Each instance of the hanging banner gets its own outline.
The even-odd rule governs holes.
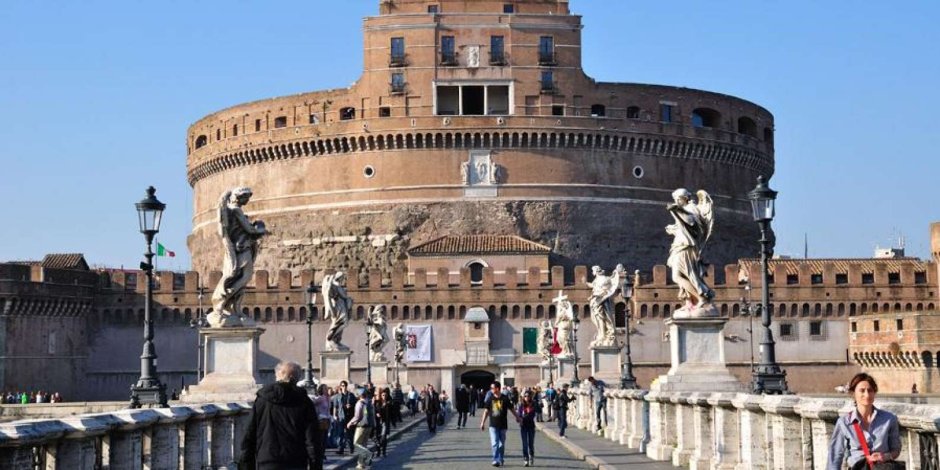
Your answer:
[[[431,325],[406,325],[406,337],[407,341],[406,362],[427,362],[431,361],[431,342],[432,338],[431,331]]]

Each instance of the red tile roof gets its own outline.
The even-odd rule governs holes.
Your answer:
[[[43,268],[81,270],[89,270],[89,267],[82,254],[78,253],[67,253],[65,254],[47,254],[40,264]]]
[[[550,247],[517,236],[507,235],[462,235],[458,236],[445,236],[413,247],[408,252],[410,256],[424,256],[468,254],[548,254],[552,251]]]
[[[848,273],[850,265],[856,267],[863,273],[875,273],[876,265],[887,272],[900,272],[903,267],[910,267],[916,272],[930,270],[929,262],[915,258],[905,257],[903,258],[841,258],[773,259],[768,261],[768,268],[770,272],[774,272],[777,266],[781,265],[785,267],[787,274],[799,274],[801,266],[809,265],[809,271],[815,274],[823,273],[824,266],[831,264],[836,273]],[[751,265],[760,263],[760,259],[748,258],[739,260],[739,267],[744,270],[748,270]]]

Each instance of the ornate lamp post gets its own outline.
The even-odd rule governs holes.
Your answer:
[[[763,176],[758,176],[758,186],[748,194],[752,207],[754,221],[759,224],[761,235],[761,302],[762,324],[764,328],[763,336],[760,345],[760,361],[753,373],[753,387],[754,393],[776,394],[784,394],[788,392],[785,378],[786,374],[775,361],[775,344],[770,327],[771,320],[769,304],[768,267],[768,258],[773,253],[768,236],[771,222],[775,214],[774,205],[777,193],[769,188]]]
[[[748,317],[749,326],[747,330],[749,334],[750,351],[750,368],[753,375],[754,371],[754,361],[753,338],[753,318],[760,310],[760,306],[751,304],[751,289],[750,282],[749,279],[744,288],[746,292],[746,296],[741,298],[742,308],[742,313]]]
[[[307,313],[306,317],[307,331],[307,362],[304,380],[299,384],[309,391],[315,387],[315,383],[312,371],[312,356],[313,352],[312,343],[312,334],[313,314],[316,303],[318,288],[317,284],[311,281],[305,292],[305,301],[307,305]]]
[[[633,295],[633,286],[631,276],[627,274],[624,277],[621,286],[621,294],[625,302],[624,315],[625,332],[624,353],[624,358],[622,362],[621,389],[637,389],[638,387],[636,378],[633,374],[632,370],[633,366],[632,361],[630,341],[630,321],[632,314],[630,307],[630,302]]]
[[[371,369],[371,358],[370,339],[373,326],[372,317],[371,313],[367,311],[366,322],[366,335],[365,341],[367,361],[366,376],[366,385],[372,384]]]
[[[139,227],[147,242],[147,250],[144,254],[146,261],[140,263],[140,269],[145,272],[147,279],[144,314],[144,341],[141,359],[141,372],[138,382],[131,386],[131,408],[139,408],[146,403],[163,407],[167,407],[167,399],[165,385],[160,382],[157,376],[157,356],[153,340],[152,301],[153,279],[153,259],[152,242],[159,229],[165,205],[155,197],[155,188],[151,186],[146,189],[147,196],[135,205],[139,216]]]
[[[574,377],[570,385],[577,387],[580,383],[578,368],[578,364],[579,360],[577,344],[577,334],[579,327],[580,321],[577,314],[573,314],[573,340],[574,346],[573,350],[574,354]]]
[[[203,304],[205,287],[199,286],[197,291],[198,309],[196,318],[190,322],[190,327],[193,329],[205,328],[208,324],[203,313]],[[203,369],[203,361],[204,345],[197,329],[197,364],[196,379],[197,383],[202,379],[204,374]]]

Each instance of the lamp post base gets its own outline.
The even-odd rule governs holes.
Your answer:
[[[620,389],[639,389],[636,377],[631,376],[629,377],[622,377],[620,381]]]
[[[758,394],[790,394],[786,382],[786,372],[782,370],[774,364],[773,366],[759,366],[753,375],[752,386],[753,393]]]
[[[156,384],[148,386],[139,384],[131,386],[131,397],[130,408],[140,408],[146,405],[154,405],[158,407],[164,408],[168,407],[166,389],[164,384],[157,382]]]

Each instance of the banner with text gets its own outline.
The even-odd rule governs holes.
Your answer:
[[[406,332],[407,343],[406,362],[427,362],[431,361],[431,350],[432,330],[431,325],[406,325]]]

